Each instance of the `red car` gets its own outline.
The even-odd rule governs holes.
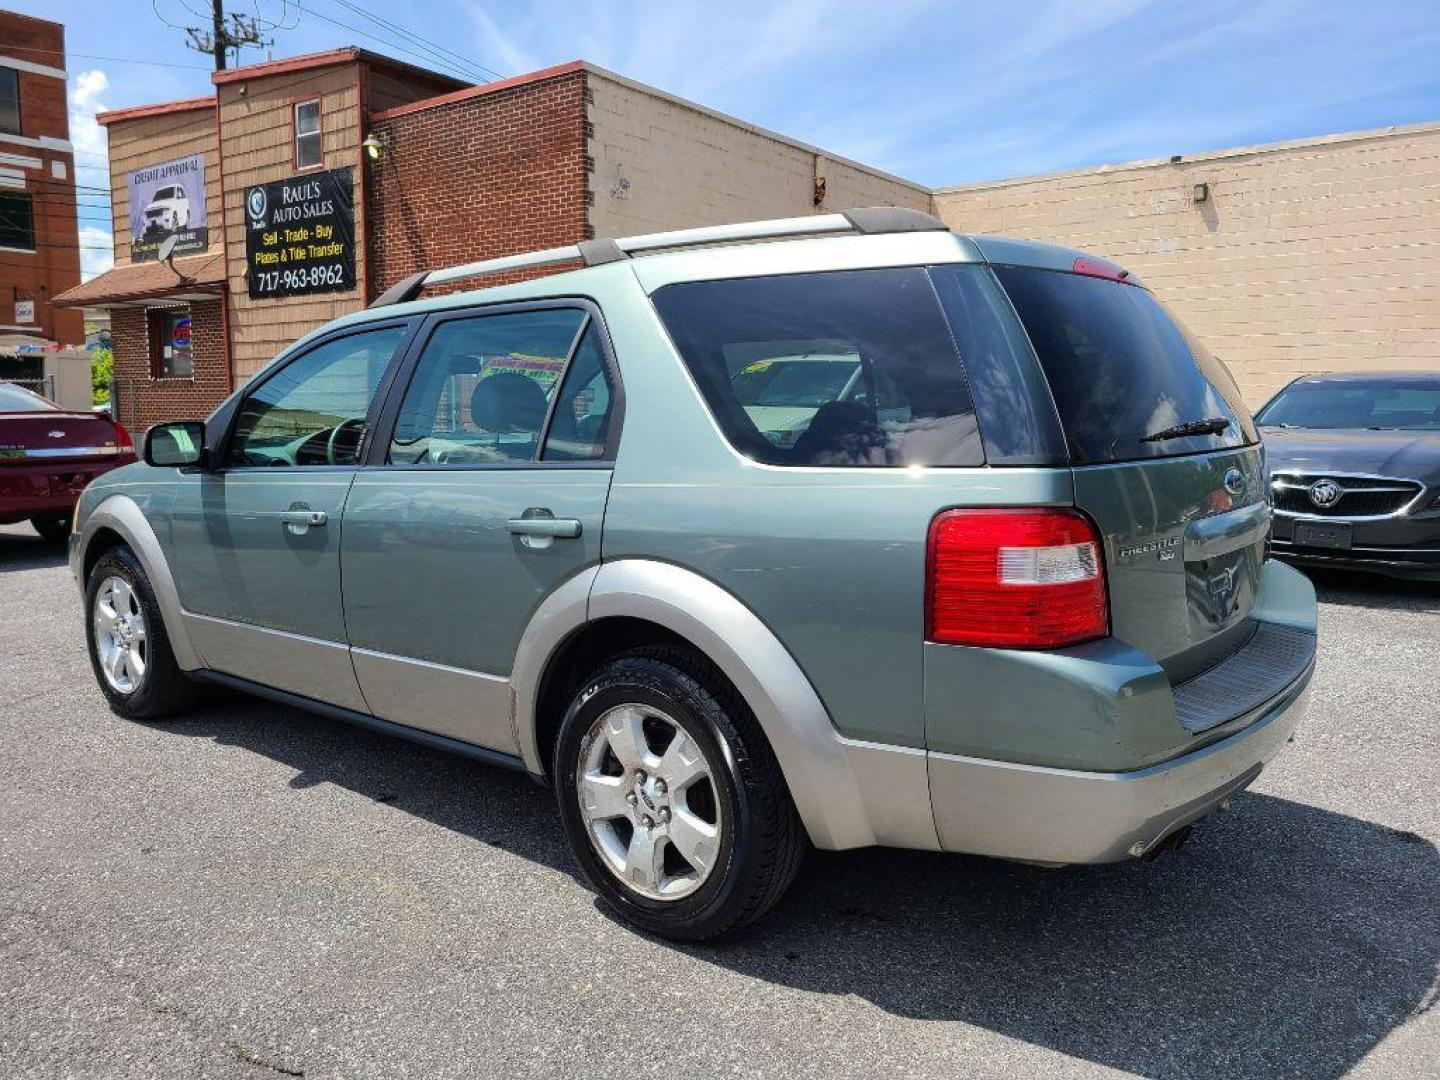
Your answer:
[[[14,384],[0,382],[0,525],[28,519],[43,538],[55,542],[63,541],[69,532],[71,515],[80,491],[97,475],[136,460],[132,439],[126,429],[107,415],[64,411],[53,403]]]

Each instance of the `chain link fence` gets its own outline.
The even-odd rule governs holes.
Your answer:
[[[41,378],[25,379],[8,379],[4,381],[31,391],[51,401],[55,401],[55,381],[53,375],[45,375]]]

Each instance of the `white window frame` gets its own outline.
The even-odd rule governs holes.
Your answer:
[[[293,163],[296,171],[303,171],[322,167],[324,162],[323,138],[322,103],[320,98],[294,102],[292,113],[293,141]],[[301,110],[314,107],[314,131],[301,131]],[[303,161],[301,152],[302,140],[313,140],[315,160],[307,164]]]

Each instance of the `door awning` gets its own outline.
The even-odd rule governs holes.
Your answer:
[[[160,262],[145,262],[117,266],[89,281],[65,291],[53,299],[56,306],[110,308],[133,306],[145,306],[147,302],[161,300],[169,302],[211,298],[225,290],[224,252],[218,251],[173,259],[173,266]]]

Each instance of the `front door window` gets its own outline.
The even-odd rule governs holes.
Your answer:
[[[405,327],[393,326],[347,336],[322,344],[267,379],[242,404],[225,464],[234,467],[352,466],[358,464],[367,415],[384,372],[405,335]]]

